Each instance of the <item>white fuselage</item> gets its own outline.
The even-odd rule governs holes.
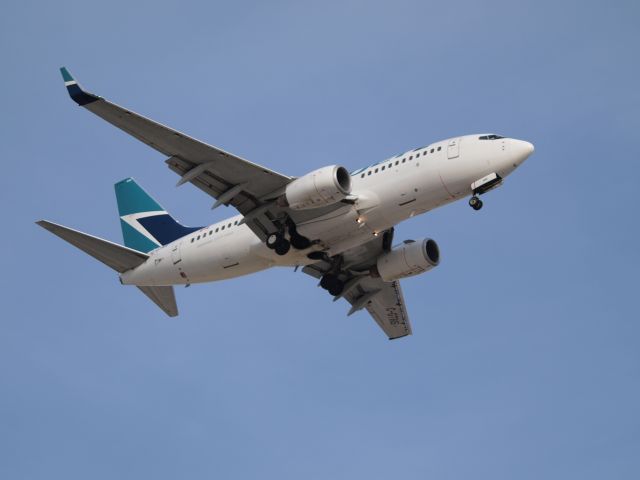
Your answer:
[[[306,256],[310,251],[323,250],[332,256],[369,241],[373,236],[405,220],[472,194],[471,184],[494,172],[503,179],[522,163],[534,150],[529,142],[507,138],[480,140],[481,135],[469,135],[437,142],[426,147],[413,150],[352,173],[352,196],[357,198],[353,204],[347,204],[325,216],[296,226],[299,233],[318,242],[307,250],[291,250],[286,255],[280,256],[270,249],[245,225],[240,223],[243,215],[238,215],[204,228],[150,252],[148,260],[136,268],[121,275],[122,283],[143,286],[185,284],[222,280],[255,272],[274,266],[294,266],[315,263]]]

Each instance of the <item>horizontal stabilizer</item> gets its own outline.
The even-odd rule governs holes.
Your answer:
[[[138,288],[170,317],[174,317],[178,315],[178,311],[173,286],[138,286]]]
[[[148,257],[146,254],[85,233],[44,220],[35,222],[42,227],[85,252],[116,271],[122,273],[136,267],[145,262]]]

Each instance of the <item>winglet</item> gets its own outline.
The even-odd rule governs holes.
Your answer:
[[[83,106],[96,101],[100,99],[100,97],[90,93],[84,91],[67,69],[66,67],[61,67],[60,70],[68,92],[70,96],[78,105]]]

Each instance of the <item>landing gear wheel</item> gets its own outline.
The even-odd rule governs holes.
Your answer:
[[[265,242],[267,247],[271,249],[275,249],[277,244],[282,239],[283,239],[282,235],[275,233],[271,233],[267,238]]]
[[[277,254],[281,256],[285,255],[289,252],[291,245],[289,241],[282,237],[275,245],[274,249]]]
[[[483,205],[483,203],[478,197],[474,195],[469,201],[469,205],[476,211],[481,209]]]
[[[344,288],[344,283],[338,279],[336,283],[329,288],[328,291],[332,296],[336,296],[341,294]]]
[[[299,250],[303,250],[310,247],[311,245],[311,241],[307,238],[298,234],[291,234],[290,240],[291,244],[295,249]]]
[[[295,249],[300,250],[308,249],[311,245],[311,241],[307,238],[299,234],[297,231],[296,225],[290,220],[288,223],[288,230],[291,244]]]
[[[313,251],[307,254],[307,258],[311,259],[312,260],[323,260],[327,257],[325,252],[319,251]]]
[[[328,290],[329,287],[333,281],[336,277],[332,274],[326,274],[321,278],[320,285],[323,289]]]
[[[333,296],[339,295],[343,291],[344,287],[344,283],[337,277],[339,276],[329,273],[323,276],[320,282],[320,286],[329,292]]]
[[[267,247],[274,250],[279,256],[285,255],[290,251],[291,243],[286,239],[282,233],[272,233],[266,238],[265,243]]]

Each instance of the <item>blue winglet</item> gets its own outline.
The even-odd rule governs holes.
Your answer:
[[[70,96],[78,105],[83,106],[91,103],[96,101],[100,99],[100,97],[90,93],[84,91],[70,73],[66,67],[61,67],[60,70],[68,92]]]

